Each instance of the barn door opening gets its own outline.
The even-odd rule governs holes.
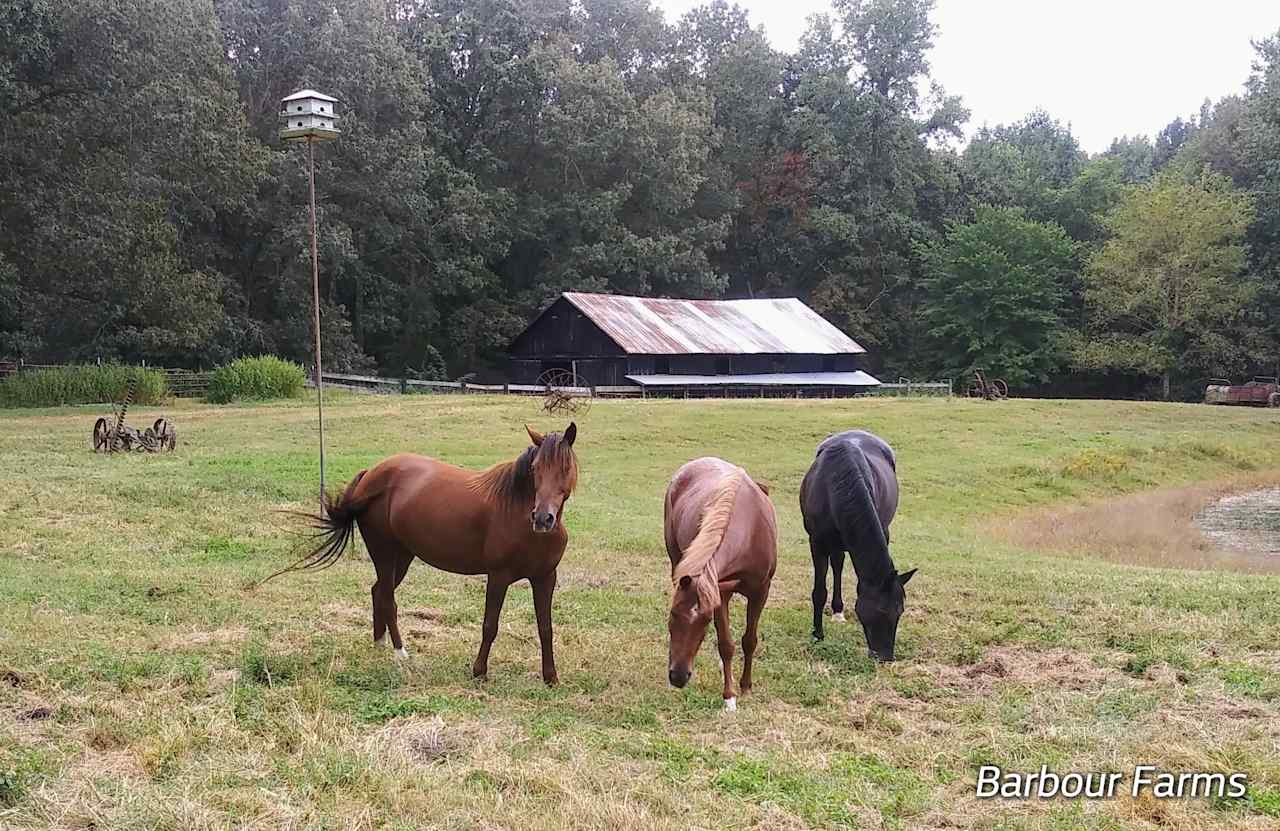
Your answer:
[[[576,386],[578,382],[576,367],[576,361],[566,360],[543,360],[541,364],[540,377],[546,377],[546,373],[553,370],[559,370],[569,374],[573,379],[572,384]]]

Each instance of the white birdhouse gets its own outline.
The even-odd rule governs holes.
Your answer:
[[[337,138],[339,134],[336,124],[338,117],[336,110],[337,99],[307,88],[282,99],[282,104],[280,137],[286,141],[315,140],[328,140]]]

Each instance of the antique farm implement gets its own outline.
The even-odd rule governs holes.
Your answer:
[[[982,398],[986,400],[1001,400],[1008,397],[1008,384],[1002,379],[988,379],[982,369],[974,369],[974,381],[968,386],[967,395],[971,397]]]
[[[1280,407],[1280,384],[1275,377],[1259,376],[1245,384],[1235,385],[1224,379],[1212,379],[1206,389],[1204,401],[1207,404]]]
[[[123,398],[111,420],[104,417],[98,418],[93,430],[93,445],[96,452],[113,453],[119,451],[157,452],[173,450],[176,444],[176,430],[170,421],[162,417],[156,419],[152,426],[140,431],[124,423],[127,411],[136,393],[137,376],[130,379]]]
[[[592,389],[577,373],[563,369],[552,369],[542,373],[538,380],[538,385],[545,388],[543,410],[549,414],[584,415],[590,410]]]

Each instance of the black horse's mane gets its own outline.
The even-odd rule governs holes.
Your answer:
[[[855,547],[859,554],[854,562],[859,571],[860,579],[878,580],[887,578],[895,568],[889,552],[887,539],[871,491],[872,473],[861,448],[847,441],[833,441],[822,448],[820,452],[830,470],[830,476],[824,477],[833,497],[828,504],[838,507],[833,518],[848,546]]]

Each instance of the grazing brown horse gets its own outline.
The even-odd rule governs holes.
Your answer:
[[[743,695],[752,688],[752,666],[760,617],[766,602],[776,567],[776,515],[766,487],[753,481],[744,469],[717,458],[705,457],[684,464],[672,478],[666,494],[664,516],[665,542],[672,566],[672,596],[669,617],[669,683],[683,689],[692,674],[692,664],[710,622],[714,618],[723,673],[723,697],[727,711],[737,709],[732,674],[734,646],[729,626],[728,604],[733,592],[743,595],[747,601],[746,623],[742,639],[743,669],[740,684]]]
[[[381,643],[388,631],[398,657],[407,657],[398,626],[394,593],[415,557],[440,569],[459,574],[488,574],[482,641],[472,669],[475,677],[486,676],[490,649],[498,631],[499,617],[509,585],[526,577],[532,586],[542,657],[542,678],[549,685],[557,682],[552,640],[551,608],[558,567],[568,540],[562,518],[564,506],[576,487],[578,468],[573,446],[578,428],[572,422],[563,433],[540,434],[526,427],[532,443],[517,459],[478,473],[422,456],[400,453],[357,475],[338,499],[326,499],[325,515],[314,518],[320,542],[308,555],[280,572],[327,567],[335,563],[351,540],[353,524],[358,526],[377,574],[372,593],[374,642]]]

